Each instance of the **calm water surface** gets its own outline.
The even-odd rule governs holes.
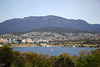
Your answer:
[[[80,47],[62,47],[64,48],[58,47],[13,47],[13,50],[17,50],[21,52],[30,52],[34,51],[35,53],[42,54],[49,54],[50,56],[54,55],[59,56],[61,54],[65,53],[69,53],[71,56],[75,55],[79,55],[79,53],[80,51],[85,50],[89,51],[97,49],[98,48],[94,48]]]

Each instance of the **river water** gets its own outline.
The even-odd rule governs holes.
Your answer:
[[[78,55],[79,55],[79,52],[83,50],[85,50],[89,51],[97,49],[98,48],[94,48],[80,47],[61,47],[63,48],[59,47],[13,47],[13,50],[17,50],[23,53],[24,52],[32,52],[32,51],[39,54],[49,54],[51,56],[55,55],[58,56],[61,54],[66,53],[70,54],[71,56]]]

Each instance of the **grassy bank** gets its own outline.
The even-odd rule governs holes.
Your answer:
[[[35,44],[10,44],[10,47],[39,47],[39,45]]]

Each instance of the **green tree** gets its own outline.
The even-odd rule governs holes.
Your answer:
[[[95,50],[90,53],[86,51],[84,51],[80,52],[80,56],[79,54],[77,61],[75,62],[75,66],[78,67],[100,67],[100,49],[96,49],[98,50]]]
[[[24,61],[25,61],[22,55],[19,51],[13,51],[13,62],[11,66],[12,67],[26,67],[24,65]]]
[[[56,58],[58,59],[54,62],[54,66],[52,67],[75,67],[71,57],[69,54],[65,53],[63,54],[61,54],[61,55]]]
[[[2,46],[4,47],[0,47],[0,64],[4,64],[5,67],[10,67],[10,66],[13,61],[13,54],[12,49],[7,45]]]

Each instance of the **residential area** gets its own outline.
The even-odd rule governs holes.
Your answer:
[[[72,41],[77,40],[87,40],[85,39],[92,40],[100,40],[100,33],[65,33],[61,34],[53,32],[28,32],[30,33],[26,33],[19,35],[10,34],[8,33],[9,34],[4,34],[0,35],[0,44],[14,44],[18,43],[16,44],[23,43],[23,44],[28,43],[26,44],[31,43],[31,44],[34,43],[41,43],[39,42],[43,43],[47,43],[55,41],[65,41],[74,40]]]

